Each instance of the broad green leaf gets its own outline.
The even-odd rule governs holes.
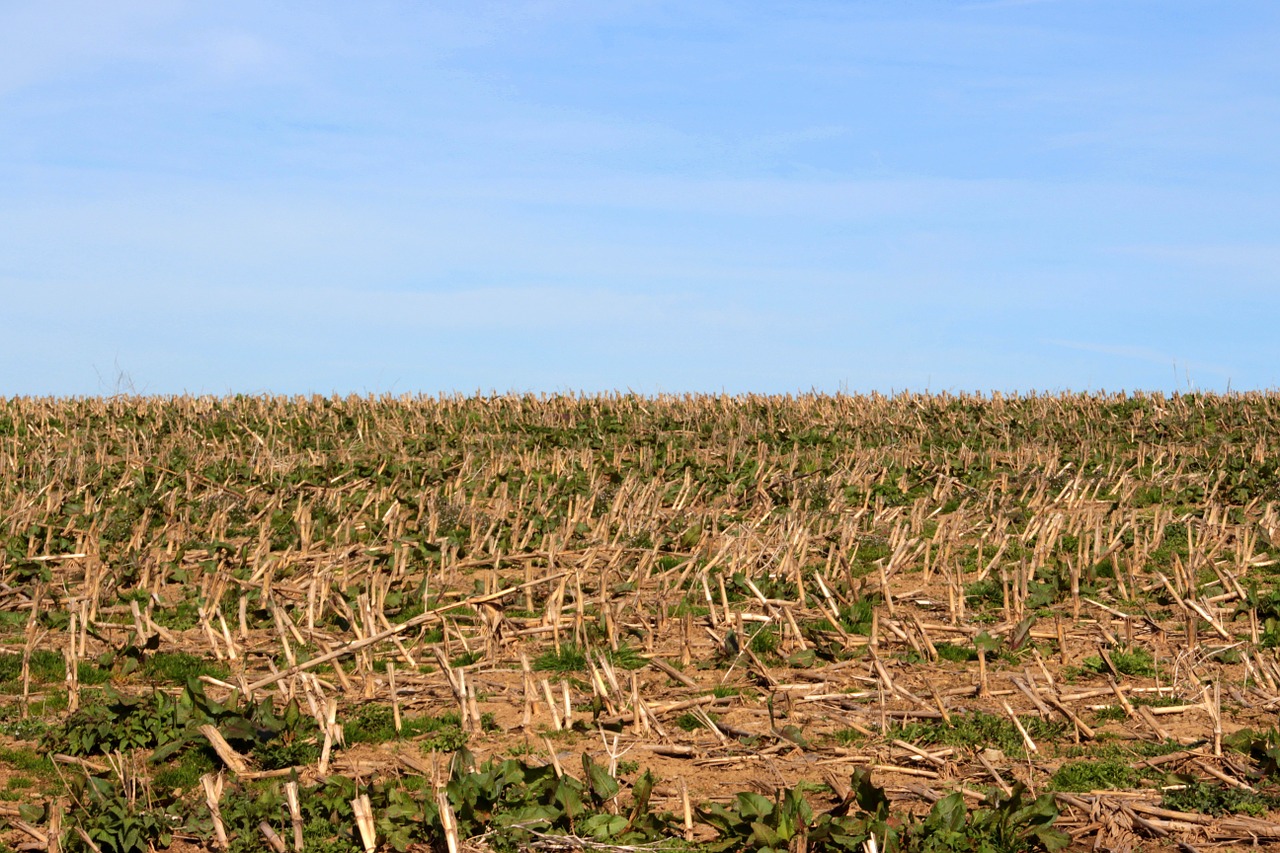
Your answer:
[[[601,804],[608,802],[618,795],[620,788],[618,781],[608,773],[607,769],[595,764],[589,778],[591,789],[597,800]]]
[[[982,650],[990,654],[996,652],[1000,646],[1000,640],[993,637],[986,631],[981,631],[974,639],[975,648]]]
[[[562,776],[556,787],[554,795],[555,801],[559,803],[570,820],[576,819],[583,809],[581,790],[571,777]]]
[[[628,821],[624,816],[605,813],[599,813],[591,816],[580,824],[580,830],[597,841],[603,842],[617,837],[627,829]]]
[[[18,806],[20,816],[24,821],[35,824],[42,823],[45,819],[46,807],[42,804],[25,803]]]
[[[640,816],[648,811],[650,797],[656,780],[651,771],[647,770],[635,783],[632,790],[633,804],[629,817],[629,825],[634,825]]]
[[[964,826],[967,811],[963,797],[958,791],[936,802],[926,822],[926,826],[932,826],[935,830],[958,831]]]
[[[870,769],[858,768],[851,774],[851,787],[855,794],[856,802],[862,810],[883,819],[888,815],[890,807],[888,799],[883,789],[872,782]]]
[[[748,819],[768,816],[773,810],[773,803],[761,795],[753,792],[739,792],[737,796],[738,810],[743,817]]]
[[[755,847],[786,847],[787,838],[767,825],[758,821],[751,823],[751,841]]]

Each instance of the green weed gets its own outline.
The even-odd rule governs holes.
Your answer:
[[[895,728],[896,736],[908,741],[921,744],[936,744],[973,749],[994,747],[1011,756],[1025,757],[1025,744],[1020,734],[1009,718],[980,712],[966,714],[952,714],[952,723],[948,725],[940,721],[927,721],[910,723]],[[1036,716],[1022,716],[1020,720],[1035,742],[1051,741],[1066,734],[1066,725]]]
[[[570,643],[565,643],[560,646],[559,651],[549,650],[538,656],[532,663],[533,669],[541,671],[571,672],[585,670],[587,666],[586,654],[580,646]]]
[[[965,663],[978,660],[978,654],[976,648],[954,643],[937,643],[935,647],[940,659],[960,663]]]
[[[14,770],[45,779],[53,778],[56,772],[48,753],[28,748],[13,749],[6,747],[0,746],[0,763],[5,765]]]
[[[1127,714],[1124,708],[1119,705],[1111,705],[1104,708],[1098,709],[1094,715],[1095,721],[1099,723],[1116,722],[1121,721],[1127,718]]]
[[[455,714],[450,713],[438,716],[407,716],[402,718],[400,738],[411,739],[426,736],[421,742],[421,748],[428,752],[452,752],[462,747],[468,738],[461,728],[460,718]],[[354,718],[344,724],[344,735],[348,744],[386,742],[397,738],[392,709],[384,705],[368,704],[361,707]]]
[[[1231,814],[1243,814],[1259,817],[1280,805],[1280,797],[1243,789],[1210,784],[1196,780],[1188,783],[1184,789],[1165,791],[1161,806],[1175,811],[1195,812],[1216,816]]]
[[[145,658],[142,669],[143,674],[150,678],[183,685],[190,679],[206,675],[222,680],[229,678],[230,670],[224,664],[184,652],[162,652],[158,651]]]
[[[50,650],[36,649],[31,652],[29,663],[29,671],[32,684],[44,684],[60,682],[65,678],[65,664],[61,655]],[[7,684],[20,690],[20,683],[23,657],[21,653],[0,654],[0,683]]]
[[[1119,674],[1137,677],[1154,677],[1156,673],[1154,659],[1150,652],[1140,647],[1129,649],[1117,647],[1109,651],[1109,656]],[[1086,658],[1081,662],[1080,671],[1098,674],[1108,672],[1104,659],[1097,654]]]
[[[1050,787],[1054,790],[1073,792],[1084,792],[1108,789],[1126,789],[1136,787],[1142,776],[1128,764],[1117,760],[1068,761],[1057,769],[1050,780]]]
[[[158,847],[168,847],[172,840],[173,832],[181,823],[181,815],[163,808],[137,801],[133,796],[128,795],[113,781],[88,776],[75,794],[75,801],[80,805],[74,816],[75,824],[84,831],[100,853],[148,853]],[[77,832],[65,835],[69,851],[90,851],[89,843]]]

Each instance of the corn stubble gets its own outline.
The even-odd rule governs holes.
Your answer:
[[[3,684],[12,713],[23,716],[62,690],[72,712],[97,690],[80,679],[86,665],[110,669],[117,690],[145,690],[148,655],[179,650],[218,664],[220,676],[200,675],[205,690],[228,701],[293,701],[316,721],[319,761],[292,771],[306,782],[349,770],[393,777],[408,744],[358,759],[343,749],[342,721],[370,702],[392,708],[397,733],[404,715],[451,712],[477,753],[530,752],[558,768],[564,751],[588,752],[613,769],[626,754],[666,779],[656,790],[695,838],[690,802],[726,801],[747,781],[771,795],[809,782],[840,799],[840,778],[867,767],[904,803],[928,805],[952,791],[1046,791],[1057,767],[1103,743],[1128,747],[1135,767],[1161,748],[1176,757],[1158,766],[1222,786],[1270,786],[1260,758],[1223,748],[1225,734],[1272,727],[1280,698],[1280,596],[1274,590],[1280,543],[1280,395],[1228,395],[576,397],[0,399],[0,609],[12,673]],[[1261,815],[1210,817],[1161,808],[1160,780],[1149,773],[1136,791],[1060,792],[1061,825],[1093,845],[1198,832],[1219,839],[1280,838],[1280,825]],[[270,778],[215,735],[209,739],[231,778]],[[62,684],[32,678],[31,656],[52,650],[67,664]],[[354,810],[360,847],[376,849],[378,818],[365,797]],[[274,848],[301,843],[296,804],[265,841]],[[972,716],[1006,746],[946,740]],[[216,810],[224,785],[207,779],[187,796]],[[408,757],[439,783],[441,767]]]

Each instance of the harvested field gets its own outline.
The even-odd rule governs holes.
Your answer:
[[[961,837],[1000,839],[990,850],[1053,849],[1047,818],[1081,850],[1280,843],[1280,539],[1280,394],[1226,396],[516,397],[421,399],[142,398],[0,401],[0,813],[11,848],[128,851],[155,847],[255,849],[626,849],[668,838],[716,849],[863,850],[892,830],[909,850],[968,850]],[[948,846],[927,847],[909,820],[957,791],[969,810]],[[877,822],[872,787],[887,793],[890,819]],[[502,759],[507,801],[488,801],[496,776]],[[937,808],[929,836],[947,836]]]

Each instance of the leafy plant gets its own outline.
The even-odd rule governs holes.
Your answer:
[[[103,689],[104,702],[90,705],[70,715],[61,727],[48,730],[42,741],[51,751],[75,755],[101,754],[113,751],[155,747],[173,738],[178,721],[176,704],[163,692],[155,692],[146,696],[129,696],[108,686]]]
[[[1106,789],[1122,789],[1135,787],[1140,780],[1140,774],[1128,764],[1118,760],[1068,761],[1055,770],[1050,782],[1051,789],[1062,791],[1084,792]]]
[[[655,779],[647,772],[633,785],[630,809],[612,810],[622,788],[617,780],[585,754],[582,759],[582,782],[567,774],[559,776],[552,766],[531,766],[521,761],[490,759],[477,767],[469,751],[455,753],[445,791],[462,838],[483,834],[488,847],[499,852],[526,849],[536,832],[572,834],[615,845],[646,844],[668,837],[673,821],[669,814],[654,814],[648,804]],[[368,794],[376,815],[378,836],[398,852],[418,843],[443,851],[443,825],[433,792],[414,777],[362,786],[348,777],[333,776],[300,792],[306,849],[334,852],[356,850],[351,803],[360,793]],[[283,797],[278,781],[228,797],[221,813],[230,839],[230,853],[243,853],[260,848],[258,825],[263,821],[282,831]],[[208,838],[213,829],[206,813],[198,828]]]
[[[707,848],[712,853],[725,853],[732,850],[753,850],[762,853],[786,853],[796,839],[807,835],[814,818],[811,806],[792,788],[786,791],[779,801],[771,801],[757,793],[747,792],[738,793],[731,807],[713,803],[707,810],[700,812],[700,818],[718,831],[719,839]]]
[[[1109,652],[1110,660],[1119,674],[1138,677],[1151,677],[1155,675],[1155,662],[1151,653],[1142,647],[1127,648],[1117,647]],[[1106,663],[1100,655],[1093,655],[1085,658],[1081,663],[1081,669],[1095,673],[1103,673],[1107,671]]]
[[[1260,629],[1259,644],[1265,648],[1274,648],[1280,645],[1280,588],[1273,587],[1264,592],[1259,590],[1257,584],[1253,583],[1247,589],[1246,599],[1237,605],[1234,616],[1238,616],[1251,610],[1255,610]]]
[[[1169,809],[1186,812],[1197,812],[1217,816],[1229,814],[1243,814],[1259,816],[1280,805],[1280,797],[1249,790],[1221,785],[1212,785],[1187,776],[1185,787],[1166,791],[1162,800],[1162,806]]]
[[[49,724],[44,720],[33,716],[25,719],[21,718],[0,720],[0,733],[19,740],[35,740],[41,737],[49,728]]]
[[[966,850],[987,853],[1023,853],[1027,851],[1056,851],[1066,846],[1071,838],[1052,826],[1059,813],[1050,794],[1028,803],[1023,800],[1024,788],[1019,784],[1010,796],[989,798],[982,808],[969,812],[959,792],[940,799],[923,819],[909,816],[902,820],[891,817],[891,805],[883,790],[871,782],[869,771],[860,770],[852,774],[850,795],[832,810],[816,815],[797,789],[788,789],[774,802],[756,793],[739,793],[731,805],[714,804],[698,813],[701,819],[717,830],[718,838],[706,848],[713,853],[747,850],[757,853],[785,853],[799,846],[818,853],[861,853],[869,842],[887,853],[961,853]]]
[[[490,760],[472,770],[473,759],[465,749],[454,755],[454,772],[446,789],[464,837],[488,829],[490,844],[497,849],[514,850],[530,841],[530,831],[551,832],[580,832],[598,841],[622,845],[645,843],[659,839],[671,824],[670,815],[654,815],[649,809],[649,799],[655,780],[648,772],[633,787],[631,808],[626,814],[604,811],[604,806],[619,796],[620,784],[587,755],[583,754],[583,783],[568,775],[557,775],[553,766],[533,767],[514,759]]]
[[[910,845],[904,843],[903,850],[918,850],[922,853],[960,853],[964,851],[980,851],[984,853],[1021,853],[1025,851],[1058,851],[1070,844],[1070,836],[1054,827],[1058,812],[1053,796],[1048,793],[1028,803],[1024,799],[1025,787],[1019,782],[1009,796],[995,795],[985,800],[983,806],[966,815],[962,794],[958,792],[940,800],[923,822],[912,828]]]
[[[1025,756],[1025,744],[1020,734],[1009,718],[977,711],[966,714],[952,714],[952,724],[947,725],[939,721],[924,721],[909,723],[898,728],[898,737],[916,743],[972,748],[995,747],[1008,755]],[[1035,741],[1050,740],[1063,735],[1067,731],[1064,724],[1034,716],[1026,716],[1019,719]]]
[[[855,595],[849,603],[840,606],[836,615],[839,619],[842,627],[849,633],[865,636],[870,634],[872,625],[875,605],[879,600],[879,596],[865,595]]]
[[[109,687],[103,689],[105,702],[91,705],[69,716],[62,727],[48,731],[42,742],[53,751],[76,755],[90,755],[122,750],[155,748],[150,761],[160,764],[190,746],[203,747],[205,740],[198,730],[201,725],[212,724],[235,749],[252,755],[268,770],[308,763],[319,756],[315,722],[302,714],[294,701],[277,717],[271,701],[224,706],[208,698],[200,682],[192,678],[177,700],[160,690],[139,697],[122,694]]]
[[[1258,763],[1259,773],[1265,777],[1280,776],[1280,728],[1273,727],[1262,731],[1247,728],[1239,730],[1223,738],[1223,744],[1236,751],[1251,757]]]
[[[151,787],[154,792],[193,791],[199,783],[200,776],[218,769],[211,749],[200,748],[193,745],[180,753],[177,757],[155,771],[151,779]]]
[[[90,776],[72,791],[78,806],[73,813],[75,823],[103,853],[147,853],[156,847],[165,848],[172,842],[173,832],[181,821],[180,815],[159,807],[138,802],[136,797],[128,795],[118,782]],[[77,832],[68,831],[63,839],[66,849],[77,851],[90,851],[89,845]]]

